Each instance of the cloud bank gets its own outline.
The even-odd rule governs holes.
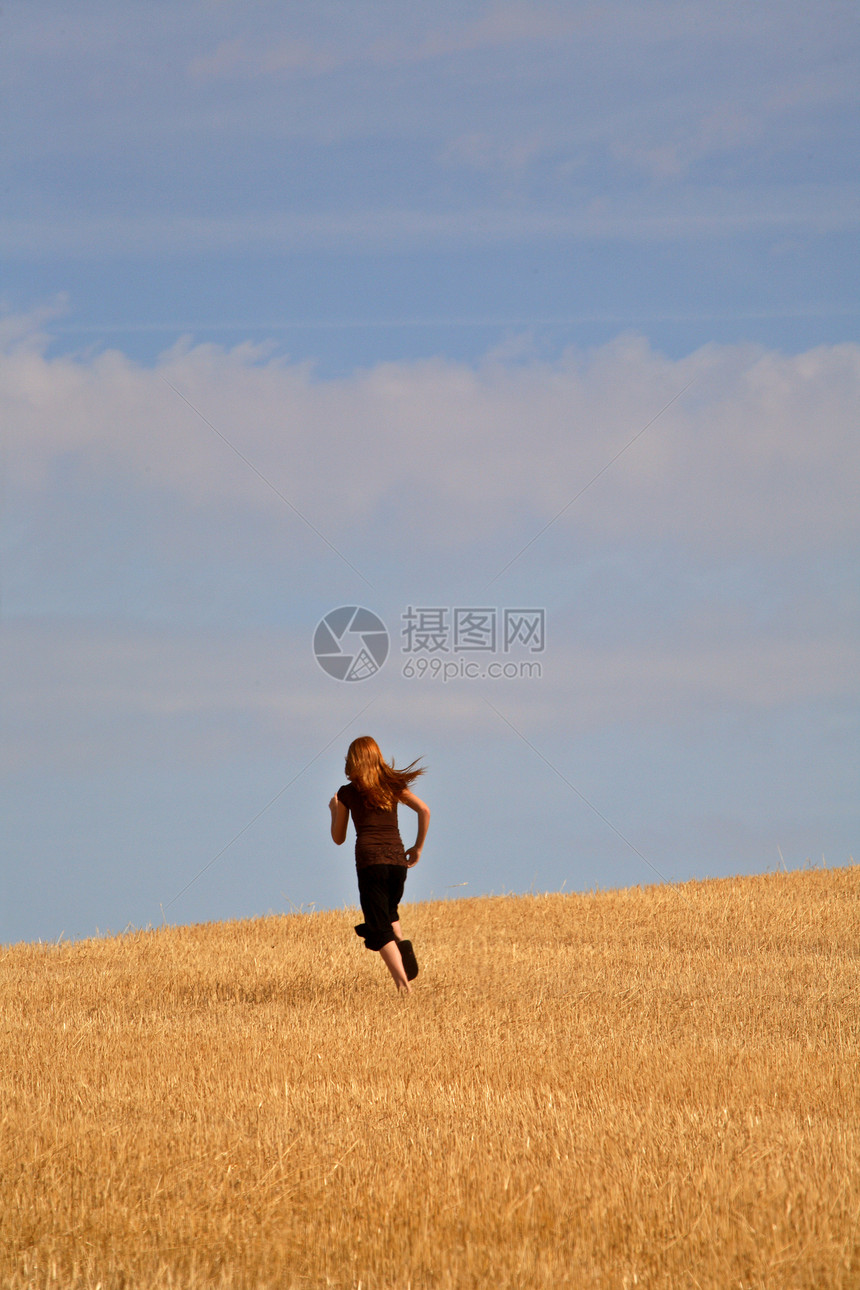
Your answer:
[[[332,540],[348,541],[356,551],[382,515],[426,554],[481,540],[503,540],[518,515],[538,528],[553,520],[561,532],[604,543],[672,541],[704,552],[781,554],[839,549],[858,538],[856,490],[860,458],[855,416],[860,384],[860,346],[844,343],[789,356],[752,346],[707,346],[681,360],[670,360],[633,335],[587,352],[568,350],[556,361],[491,353],[476,367],[443,359],[381,364],[343,379],[317,380],[310,364],[294,365],[261,347],[179,344],[148,369],[117,352],[51,358],[45,335],[7,320],[0,384],[10,488],[45,504],[56,490],[122,487],[141,497],[162,489],[214,524],[223,507],[259,519],[284,510],[283,494]],[[611,470],[574,507],[564,507],[618,452]],[[625,446],[652,421],[636,445]]]
[[[850,573],[858,540],[860,346],[829,346],[791,357],[752,346],[708,347],[671,361],[634,335],[547,363],[522,347],[471,366],[440,359],[378,366],[330,381],[261,348],[182,344],[146,368],[115,352],[52,358],[38,319],[7,319],[0,373],[0,416],[6,429],[7,572],[4,599],[7,665],[15,677],[6,728],[6,767],[50,761],[150,756],[164,744],[193,758],[267,754],[314,722],[336,723],[350,690],[321,675],[309,652],[314,622],[335,603],[369,603],[384,615],[395,638],[406,603],[543,603],[549,607],[549,640],[541,682],[515,682],[500,691],[513,715],[546,732],[596,730],[618,722],[687,722],[703,711],[760,711],[801,704],[845,704],[857,699],[856,598]],[[416,723],[461,735],[489,730],[493,721],[475,686],[428,687],[403,682],[395,658],[371,685],[379,714],[405,728]]]

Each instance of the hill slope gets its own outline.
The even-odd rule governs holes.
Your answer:
[[[383,966],[352,933],[350,911],[156,930],[62,946],[19,946],[1,951],[2,1049],[0,1152],[0,1282],[8,1287],[360,1287],[364,1290],[489,1287],[847,1287],[860,1285],[860,1008],[860,867],[581,895],[489,898],[406,906],[403,920],[423,967],[412,997],[398,998]]]

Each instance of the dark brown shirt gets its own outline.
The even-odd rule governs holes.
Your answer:
[[[349,809],[356,832],[355,860],[358,869],[378,864],[392,864],[407,867],[407,860],[397,821],[397,804],[388,810],[382,810],[371,805],[355,784],[349,783],[338,789],[337,798]]]

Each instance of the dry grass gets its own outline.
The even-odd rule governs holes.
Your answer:
[[[414,995],[399,999],[378,957],[362,950],[349,911],[160,930],[55,947],[20,946],[0,951],[3,1031],[0,1148],[0,1280],[5,1287],[350,1287],[362,1290],[489,1287],[847,1287],[860,1285],[860,1123],[858,1119],[860,867],[587,895],[506,897],[406,907],[404,922],[423,964]]]

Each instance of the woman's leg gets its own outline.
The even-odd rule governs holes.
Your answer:
[[[398,904],[403,894],[406,875],[406,869],[402,867],[393,867],[390,872],[389,905],[389,914],[392,932],[396,939],[402,965],[408,981],[413,980],[418,974],[418,967],[413,948],[410,942],[404,940],[403,933],[400,925]]]
[[[404,866],[390,866],[388,870],[388,887],[389,915],[392,931],[398,942],[404,939],[400,925],[398,905],[403,895],[407,870]]]
[[[356,929],[364,938],[366,947],[380,953],[398,989],[405,993],[412,992],[395,936],[396,932],[390,915],[397,912],[397,897],[402,891],[402,873],[391,873],[392,865],[373,865],[358,871],[358,881],[361,906],[365,917],[365,924]],[[392,885],[395,897],[392,904]]]
[[[390,941],[379,951],[399,991],[403,993],[411,993],[411,987],[406,975],[397,941]]]

